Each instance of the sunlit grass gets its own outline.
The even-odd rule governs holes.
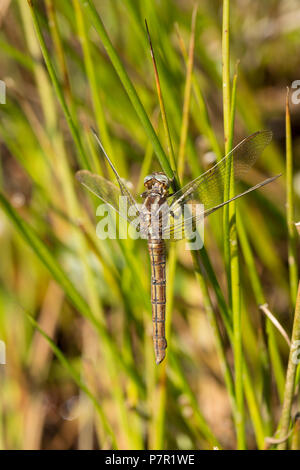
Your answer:
[[[144,176],[156,169],[176,178],[176,185],[186,183],[206,169],[212,151],[217,160],[244,136],[273,124],[261,96],[266,91],[262,80],[256,88],[252,78],[273,70],[270,60],[277,38],[266,40],[264,62],[253,64],[253,76],[247,77],[248,55],[241,56],[241,46],[247,43],[239,24],[240,5],[224,0],[223,21],[219,2],[155,2],[151,0],[118,2],[83,0],[65,2],[12,1],[6,21],[22,30],[22,38],[4,26],[1,36],[3,77],[7,82],[7,104],[1,108],[0,227],[1,258],[0,337],[7,344],[7,364],[0,369],[3,391],[0,406],[0,448],[79,448],[163,449],[266,448],[266,437],[275,436],[283,400],[280,437],[284,437],[293,423],[290,415],[293,393],[298,379],[295,366],[285,379],[289,351],[280,334],[259,308],[265,303],[291,336],[298,278],[297,263],[298,238],[293,227],[300,200],[293,190],[293,175],[300,169],[293,162],[290,113],[286,120],[286,190],[289,210],[285,211],[285,177],[219,214],[212,215],[205,228],[205,248],[196,252],[185,251],[185,242],[169,247],[167,289],[167,359],[159,366],[155,365],[151,334],[150,271],[146,243],[132,240],[99,240],[96,235],[96,199],[83,193],[74,176],[78,169],[87,168],[113,179],[91,137],[89,127],[96,126],[106,150],[123,178],[132,180],[140,195]],[[250,175],[245,175],[245,184],[254,185],[267,174],[276,174],[285,167],[284,151],[274,131],[274,143],[266,151]],[[67,428],[61,412],[51,415],[51,403],[57,400],[59,411],[68,398],[76,397],[80,417],[70,420]],[[45,355],[37,378],[29,366],[38,350],[33,336],[36,328],[44,339]],[[151,59],[145,21],[146,17],[155,55],[155,70]],[[54,282],[62,296],[48,300]],[[293,340],[298,340],[298,322],[294,327]],[[266,6],[262,13],[252,12],[248,15],[269,15]],[[281,35],[288,51],[290,37]],[[263,47],[262,39],[256,49],[259,58]],[[55,418],[54,433],[46,426]],[[91,410],[84,399],[85,394],[92,402]],[[238,76],[234,67],[240,58]]]

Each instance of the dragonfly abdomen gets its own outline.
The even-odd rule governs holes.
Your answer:
[[[166,258],[165,245],[162,240],[152,239],[148,239],[148,246],[151,264],[151,297],[152,309],[153,331],[153,339],[156,363],[159,364],[165,357],[165,350],[167,346],[165,335],[165,317],[166,295]]]

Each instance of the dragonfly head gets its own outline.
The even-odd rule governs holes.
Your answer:
[[[170,182],[168,178],[165,174],[160,172],[156,172],[149,175],[144,178],[144,186],[145,186],[147,190],[151,190],[159,192],[164,193],[169,190]]]

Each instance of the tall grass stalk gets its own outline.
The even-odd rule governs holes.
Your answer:
[[[298,237],[296,233],[295,222],[294,196],[293,177],[293,163],[292,140],[291,122],[289,102],[289,89],[287,89],[286,100],[286,190],[287,194],[286,211],[288,234],[288,258],[289,264],[290,286],[290,293],[292,305],[295,305],[297,294],[298,276],[297,253],[297,245]]]
[[[155,77],[156,87],[159,103],[161,115],[163,123],[164,129],[167,145],[168,152],[171,164],[174,173],[175,175],[176,169],[176,164],[174,152],[169,128],[164,101],[162,93],[161,87],[158,70],[156,61],[154,51],[148,26],[146,19],[145,23],[147,31],[149,42],[154,71]]]
[[[266,304],[266,300],[256,267],[254,258],[244,225],[241,220],[240,211],[237,215],[237,225],[240,242],[243,254],[247,267],[252,288],[257,305],[260,306]],[[270,357],[277,386],[278,393],[281,400],[283,399],[284,382],[285,382],[283,367],[275,335],[274,327],[267,318],[266,327],[268,338],[268,345]]]
[[[238,250],[235,218],[236,216],[235,201],[229,205],[229,209],[225,208],[224,225],[225,261],[227,268],[228,289],[231,293],[230,298],[232,303],[233,323],[233,341],[235,373],[235,384],[236,406],[235,421],[237,437],[237,444],[239,449],[245,449],[246,445],[245,428],[245,415],[243,385],[243,359],[242,342],[241,319],[241,310],[240,287]],[[231,96],[230,65],[230,46],[229,42],[230,14],[230,0],[223,0],[222,48],[223,82],[223,111],[225,150],[226,155],[232,148],[233,137],[234,107],[232,109]],[[225,183],[225,197],[227,196],[226,191],[226,187],[230,186],[229,195],[230,197],[234,195],[234,176],[233,167],[229,159],[230,168],[228,168],[227,183]],[[226,211],[228,211],[228,219],[226,216]]]
[[[53,42],[60,71],[60,74],[62,85],[67,102],[71,110],[72,117],[76,120],[75,106],[72,95],[70,79],[68,71],[67,64],[58,24],[55,6],[53,0],[46,0],[46,6],[48,18],[48,22]]]
[[[289,89],[287,89],[286,100],[286,159],[287,189],[287,205],[288,246],[290,281],[290,292],[292,306],[296,300],[292,334],[290,351],[286,376],[284,395],[282,410],[279,426],[279,438],[283,439],[288,434],[291,418],[291,414],[292,402],[294,394],[295,380],[297,368],[297,364],[294,358],[294,349],[298,343],[300,338],[300,283],[298,280],[297,255],[297,242],[298,238],[294,221],[294,202],[293,179],[293,165],[292,142],[291,123],[289,103]],[[287,446],[287,441],[285,441],[277,446],[279,450],[284,450]],[[295,298],[296,283],[298,283],[298,291]]]
[[[296,413],[295,420],[293,434],[291,446],[292,451],[293,450],[299,450],[300,448],[300,417],[299,412],[297,415]]]
[[[188,132],[189,118],[190,101],[192,85],[193,68],[194,60],[195,36],[196,29],[197,11],[197,4],[196,2],[193,9],[192,18],[191,33],[191,37],[188,54],[186,82],[185,84],[184,97],[183,111],[182,116],[183,116],[180,136],[180,142],[178,154],[178,171],[179,179],[181,180],[183,175],[184,169],[184,164],[186,148],[186,144]]]
[[[200,129],[207,137],[214,152],[219,160],[222,156],[222,152],[215,133],[211,123],[208,111],[203,94],[197,79],[194,69],[193,68],[192,81],[192,87],[195,98],[200,115],[199,125],[201,126]],[[188,54],[177,22],[175,25],[181,51],[186,64],[188,64]]]
[[[297,362],[294,357],[295,349],[296,345],[299,344],[300,338],[300,281],[299,283],[294,316],[292,336],[291,340],[292,344],[290,351],[286,376],[285,386],[284,397],[281,416],[279,426],[279,439],[283,439],[284,437],[288,435],[291,419],[291,414],[292,402],[294,395],[295,380],[297,368]],[[285,450],[287,446],[287,441],[282,442],[284,443],[278,445],[278,450]]]
[[[159,140],[148,117],[140,99],[137,94],[135,89],[117,53],[111,42],[100,17],[96,10],[92,0],[81,0],[84,9],[88,14],[96,30],[119,77],[128,95],[149,139],[152,143],[154,150],[166,175],[171,179],[173,178],[173,173],[171,167]]]

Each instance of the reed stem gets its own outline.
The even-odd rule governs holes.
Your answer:
[[[228,221],[225,215],[224,236],[224,243],[228,246],[225,250],[225,262],[227,266],[228,290],[231,294],[232,309],[233,317],[233,341],[235,372],[235,385],[236,407],[235,422],[237,437],[237,447],[242,450],[246,448],[245,425],[244,395],[243,390],[243,359],[242,342],[241,319],[241,307],[240,288],[239,265],[236,226],[236,219],[235,201],[224,212],[228,211]],[[223,89],[223,111],[225,150],[226,155],[231,150],[233,140],[235,100],[234,101],[234,107],[232,107],[231,98],[230,67],[230,46],[229,39],[230,17],[230,0],[223,0],[222,46]],[[230,187],[229,194],[231,198],[234,194],[234,170],[231,160],[229,160],[227,176],[228,177],[225,189]]]
[[[287,89],[286,100],[286,192],[287,194],[286,211],[288,234],[288,257],[290,281],[290,295],[292,304],[294,307],[297,295],[298,274],[297,255],[297,245],[298,237],[296,233],[294,214],[295,214],[294,203],[293,171],[293,161],[292,138],[291,122],[289,100],[289,89]]]
[[[290,350],[287,370],[283,403],[280,421],[279,426],[279,439],[283,438],[288,434],[290,425],[291,415],[292,402],[294,394],[295,379],[296,375],[297,365],[297,348],[300,343],[300,281],[298,285],[298,290],[293,324],[292,337],[291,339],[292,343]],[[286,441],[278,445],[278,450],[285,450],[287,446],[287,441]]]

